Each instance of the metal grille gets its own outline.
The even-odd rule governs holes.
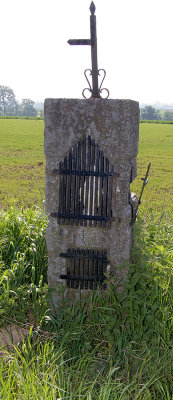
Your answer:
[[[112,214],[112,175],[117,175],[114,171],[113,167],[95,142],[89,135],[88,138],[85,137],[75,145],[69,153],[68,157],[66,156],[63,162],[60,162],[59,169],[60,178],[59,197],[58,223],[74,225],[91,226],[103,226],[110,225]]]
[[[67,253],[61,253],[60,256],[67,258],[67,275],[60,275],[60,279],[65,279],[67,282],[67,287],[76,289],[80,287],[82,289],[96,289],[98,285],[102,285],[105,290],[106,285],[104,283],[105,278],[104,274],[106,271],[107,264],[109,263],[106,250],[82,249],[68,249]]]

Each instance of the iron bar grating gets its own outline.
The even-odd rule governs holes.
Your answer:
[[[100,285],[105,289],[106,286],[104,282],[105,280],[105,273],[109,262],[107,258],[107,250],[85,249],[67,249],[67,253],[61,253],[60,256],[67,259],[67,274],[59,276],[61,279],[65,279],[67,283],[67,287],[75,289],[79,288],[82,289],[96,289]]]
[[[58,223],[63,224],[90,226],[110,226],[112,215],[112,175],[115,174],[113,167],[95,142],[89,135],[86,139],[85,135],[83,139],[73,146],[69,153],[59,165],[60,182],[59,189],[59,198]]]

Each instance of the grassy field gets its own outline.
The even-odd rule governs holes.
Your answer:
[[[1,119],[0,122],[0,189],[0,203],[1,207],[7,207],[10,203],[14,201],[18,207],[21,203],[25,206],[29,206],[33,204],[41,205],[44,198],[45,176],[44,140],[44,122],[41,120],[9,120]]]
[[[142,199],[142,204],[141,208],[152,208],[154,213],[159,213],[167,210],[171,215],[173,212],[173,204],[172,200],[173,196],[173,125],[149,124],[145,123],[140,125],[140,138],[139,143],[138,166],[138,176],[131,188],[139,195],[141,183],[140,179],[145,176],[148,163],[151,162],[148,187],[147,185]]]
[[[13,202],[18,206],[22,205],[27,206],[36,205],[41,206],[44,199],[45,175],[44,140],[44,122],[41,120],[14,120],[0,119],[0,192],[0,206],[4,208]],[[133,184],[131,189],[135,191],[139,195],[142,183],[140,179],[144,176],[149,162],[152,164],[150,170],[149,183],[144,192],[141,208],[152,208],[155,213],[161,212],[164,210],[171,212],[173,211],[173,204],[172,200],[173,196],[173,126],[170,124],[160,124],[142,123],[140,126],[140,134],[138,164],[138,177]]]
[[[171,214],[173,189],[172,184],[172,163],[173,125],[141,124],[138,163],[138,177],[132,186],[139,194],[142,182],[139,177],[144,176],[148,163],[152,163],[149,183],[145,190],[140,216],[134,227],[134,243],[128,281],[124,291],[118,294],[113,277],[107,275],[107,292],[93,292],[86,302],[80,302],[76,305],[64,303],[56,318],[50,310],[51,289],[47,287],[47,254],[45,238],[47,223],[47,218],[42,210],[37,207],[25,208],[33,204],[42,206],[44,195],[44,177],[45,163],[43,149],[43,120],[0,120],[1,185],[0,236],[0,399],[15,400],[164,400],[173,400],[173,254],[173,227]],[[23,341],[18,344],[19,331],[23,336]],[[144,211],[152,207],[154,214]],[[165,215],[161,214],[163,210],[167,211]]]

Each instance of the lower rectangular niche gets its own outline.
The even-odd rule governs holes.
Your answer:
[[[67,259],[67,271],[66,275],[60,275],[60,278],[66,280],[67,286],[68,288],[79,289],[77,288],[84,289],[97,289],[98,285],[105,289],[106,285],[104,282],[106,278],[104,274],[106,272],[109,262],[107,258],[107,250],[89,249],[79,249],[69,248],[66,253],[61,253],[60,256]]]

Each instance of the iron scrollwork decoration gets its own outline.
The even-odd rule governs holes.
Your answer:
[[[91,11],[90,20],[90,32],[91,38],[89,39],[71,39],[67,42],[71,45],[90,45],[91,47],[91,57],[92,69],[86,69],[84,73],[85,76],[88,83],[89,87],[84,89],[82,93],[83,97],[86,98],[85,92],[88,91],[90,92],[90,98],[102,98],[101,94],[103,94],[103,92],[106,92],[106,96],[103,98],[108,98],[109,96],[109,90],[105,88],[101,88],[106,75],[106,71],[103,69],[98,69],[97,52],[97,41],[96,22],[95,9],[96,9],[93,1],[92,0],[90,7],[90,13]],[[101,76],[101,75],[103,71],[103,75],[100,86],[99,87],[98,77]],[[92,86],[89,80],[89,76],[92,76]]]
[[[98,89],[99,93],[99,96],[93,96],[93,90],[88,76],[92,76],[92,70],[90,69],[86,69],[84,72],[84,74],[89,86],[88,88],[84,88],[82,92],[82,94],[84,98],[89,98],[85,95],[85,91],[89,91],[91,95],[90,94],[90,98],[95,97],[93,98],[98,98],[102,97],[101,95],[103,91],[106,91],[106,96],[103,98],[107,99],[109,96],[109,90],[106,88],[102,88],[103,82],[105,78],[106,74],[106,71],[103,69],[99,69],[98,72],[98,76],[101,76],[101,72],[103,72],[103,76],[99,87]],[[89,73],[88,75],[87,77],[87,73]]]

